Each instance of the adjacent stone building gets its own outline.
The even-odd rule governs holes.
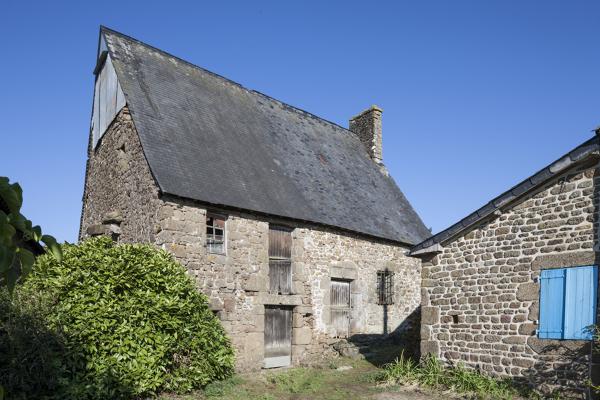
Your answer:
[[[547,392],[559,389],[575,396],[585,396],[589,377],[597,375],[596,366],[592,364],[590,334],[584,327],[595,322],[597,295],[598,231],[599,139],[594,137],[452,226],[412,248],[411,254],[422,260],[422,278],[421,301],[422,307],[421,352],[435,355],[450,363],[460,362],[496,375],[517,377]]]
[[[418,327],[421,275],[420,260],[406,256],[409,249],[430,234],[385,169],[382,159],[381,110],[375,106],[351,119],[349,130],[235,83],[112,30],[101,28],[80,237],[109,234],[119,241],[152,243],[171,252],[187,269],[223,323],[236,349],[238,370],[312,363],[332,354],[332,343],[362,335],[409,337],[411,330]]]

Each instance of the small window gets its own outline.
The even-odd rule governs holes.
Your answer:
[[[387,305],[393,304],[393,297],[394,289],[393,278],[394,274],[390,271],[386,269],[386,270],[377,272],[377,286],[378,300],[378,304]]]
[[[226,217],[212,214],[208,214],[206,218],[206,248],[209,253],[220,254],[225,254],[226,250],[225,241],[226,240],[225,233],[225,227]]]
[[[568,339],[591,340],[593,335],[591,326],[595,324],[596,316],[596,304],[598,281],[598,275],[597,266],[584,266],[578,267],[544,270],[541,271],[540,280],[540,317],[538,333],[539,338],[552,339]]]

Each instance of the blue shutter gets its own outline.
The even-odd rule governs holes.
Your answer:
[[[564,300],[565,288],[565,269],[541,270],[540,283],[540,317],[538,333],[539,338],[561,339],[563,335]]]
[[[565,311],[564,334],[564,339],[577,339],[592,340],[592,332],[587,328],[591,325],[595,324],[598,274],[597,266],[586,266],[582,267],[570,268],[566,270],[565,299]]]

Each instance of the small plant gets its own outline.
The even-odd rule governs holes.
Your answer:
[[[417,363],[412,359],[405,356],[403,350],[398,358],[393,362],[385,366],[379,378],[380,380],[390,382],[394,381],[395,382],[400,381],[407,384],[418,382],[419,377],[417,367],[418,367]]]
[[[471,395],[479,399],[510,399],[517,397],[539,398],[538,394],[527,388],[522,388],[510,379],[496,379],[485,375],[476,370],[468,369],[462,364],[452,367],[445,367],[437,358],[430,356],[424,358],[418,363],[410,358],[406,358],[403,353],[395,361],[385,366],[378,380],[390,384],[416,384],[437,389],[450,390],[458,393]]]

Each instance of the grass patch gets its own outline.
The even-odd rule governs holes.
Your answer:
[[[365,376],[372,377],[378,370],[366,361],[360,360],[339,359],[313,368],[300,368],[266,371],[237,375],[225,380],[211,383],[201,390],[185,395],[178,395],[171,393],[163,393],[160,400],[312,400],[316,399],[325,400],[366,399],[378,392],[377,382],[371,378],[367,383]],[[337,370],[342,366],[351,366],[351,369]]]
[[[267,376],[267,381],[273,384],[280,390],[292,394],[312,394],[318,392],[322,387],[324,380],[324,375],[321,370],[302,368],[298,368]]]
[[[378,376],[379,381],[391,384],[416,384],[431,388],[451,391],[472,396],[478,399],[509,399],[520,398],[541,399],[540,395],[531,389],[518,384],[510,378],[498,379],[485,375],[476,370],[468,369],[462,364],[452,367],[446,367],[435,357],[426,357],[418,363],[402,354],[394,362],[387,364]]]
[[[220,381],[216,381],[211,383],[204,388],[204,393],[207,398],[224,397],[228,397],[236,388],[238,386],[244,383],[243,379],[235,374],[233,377]]]

